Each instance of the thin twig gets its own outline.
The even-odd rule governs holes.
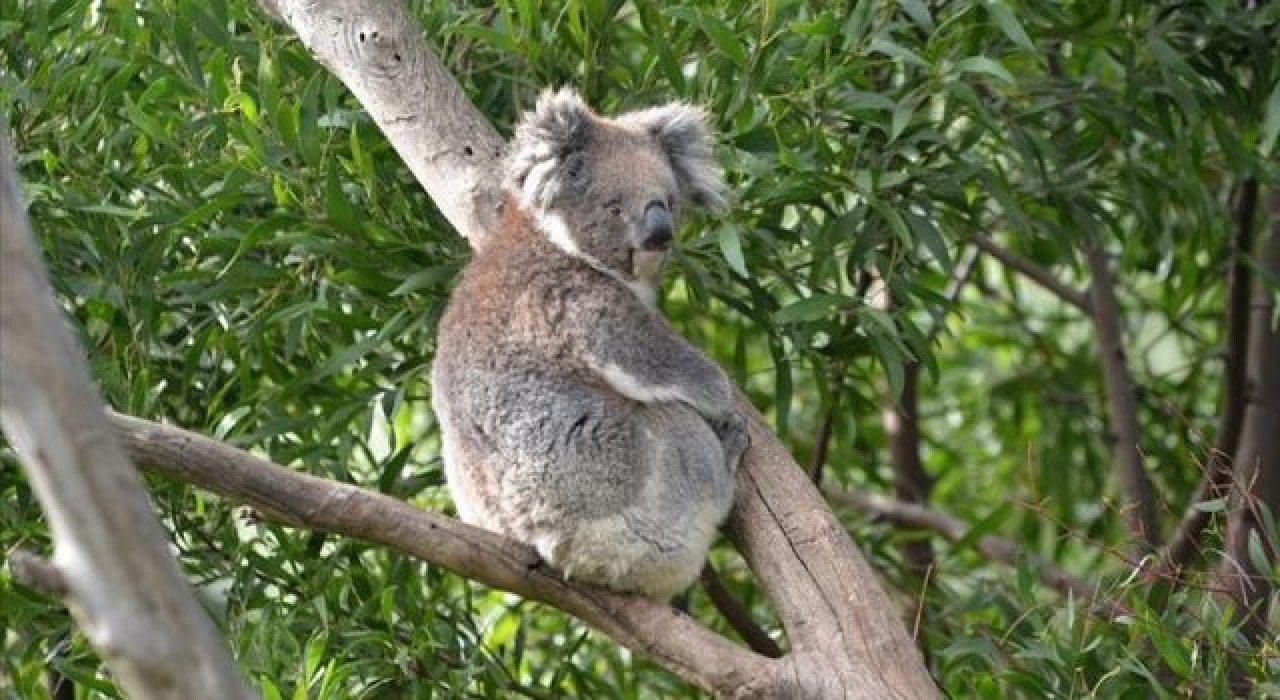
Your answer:
[[[956,517],[926,506],[906,502],[880,495],[827,487],[824,492],[832,503],[854,509],[900,525],[922,528],[935,532],[952,542],[958,541],[970,531],[970,525]],[[993,560],[1009,565],[1016,565],[1020,561],[1028,561],[1047,586],[1065,595],[1096,603],[1105,614],[1113,617],[1127,612],[1121,604],[1101,598],[1098,584],[1072,574],[1032,554],[1013,540],[986,534],[974,543],[976,549]]]
[[[833,363],[829,394],[830,398],[828,404],[823,413],[818,432],[816,436],[807,471],[812,481],[816,484],[821,483],[826,462],[834,432],[834,424],[844,390],[844,379],[847,368],[846,362],[837,360]]]
[[[1091,299],[1083,292],[1071,287],[1057,278],[1052,272],[1029,259],[1023,257],[1001,246],[988,236],[979,233],[971,234],[970,240],[980,249],[1060,298],[1066,302],[1087,314],[1093,314]]]
[[[744,642],[755,652],[770,658],[780,658],[785,654],[781,648],[752,618],[750,611],[737,600],[724,584],[709,562],[701,573],[700,581],[711,602]]]
[[[950,306],[955,304],[972,277],[981,256],[981,249],[976,245],[967,249],[964,254],[954,266],[954,274],[942,294],[948,305],[948,308],[939,309],[934,315],[926,337],[930,344],[936,339],[945,326],[946,317],[950,310]]]
[[[1237,605],[1241,633],[1253,644],[1260,644],[1271,637],[1268,622],[1275,582],[1272,573],[1280,556],[1280,545],[1269,536],[1268,519],[1261,516],[1262,506],[1280,514],[1280,396],[1280,331],[1274,323],[1276,304],[1275,286],[1280,277],[1280,190],[1279,186],[1271,188],[1267,198],[1267,212],[1270,222],[1255,243],[1252,259],[1255,274],[1250,303],[1250,324],[1246,366],[1247,404],[1236,457],[1234,481],[1240,488],[1241,497],[1234,499],[1228,521],[1224,552],[1217,575],[1218,581],[1230,590]],[[1245,667],[1234,667],[1232,671],[1234,689],[1238,692],[1247,687]]]
[[[357,537],[444,567],[466,577],[564,610],[627,646],[647,654],[710,691],[723,693],[748,683],[769,670],[766,661],[705,628],[690,617],[662,603],[568,583],[544,563],[532,549],[501,536],[422,509],[381,493],[286,469],[231,446],[186,430],[112,413],[111,420],[138,467],[150,472],[206,489],[249,505],[273,522]]]

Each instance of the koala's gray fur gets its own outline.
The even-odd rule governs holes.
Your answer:
[[[711,154],[711,141],[702,110],[679,103],[607,118],[596,115],[572,91],[545,92],[517,129],[508,154],[505,186],[509,193],[504,220],[467,267],[441,321],[433,378],[433,405],[441,425],[446,476],[461,518],[533,545],[543,558],[570,578],[666,600],[688,587],[700,572],[708,550],[732,503],[737,465],[747,444],[744,420],[733,411],[734,390],[723,372],[675,332],[652,305],[675,211],[686,204],[721,209],[726,197]]]

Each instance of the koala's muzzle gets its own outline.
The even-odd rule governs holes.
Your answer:
[[[641,249],[647,251],[665,251],[670,248],[673,240],[673,221],[670,211],[664,203],[655,201],[648,204],[644,213]]]

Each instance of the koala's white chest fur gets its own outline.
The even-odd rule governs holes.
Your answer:
[[[673,199],[713,204],[724,200],[700,112],[679,104],[606,120],[589,112],[576,97],[562,92],[544,96],[519,128],[508,163],[509,218],[471,262],[442,319],[433,374],[433,403],[441,428],[446,478],[462,519],[525,541],[568,578],[666,599],[693,583],[733,502],[738,461],[746,445],[744,423],[734,412],[732,387],[724,373],[671,329],[652,307],[652,281],[671,241]]]

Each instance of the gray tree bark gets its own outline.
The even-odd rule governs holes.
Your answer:
[[[83,354],[76,346],[54,297],[27,221],[6,127],[0,122],[0,424],[21,461],[48,521],[55,550],[51,563],[30,556],[14,558],[15,575],[64,599],[86,636],[103,657],[116,682],[132,698],[143,700],[234,699],[254,696],[233,665],[223,640],[187,585],[169,551],[167,537],[153,513],[138,476],[112,432],[90,380]]]
[[[786,657],[772,660],[745,650],[665,605],[568,584],[530,558],[527,548],[377,494],[283,470],[224,445],[171,428],[120,417],[116,421],[136,459],[146,467],[250,503],[281,522],[344,533],[387,544],[486,583],[555,605],[721,697],[743,698],[934,698],[939,694],[892,603],[815,487],[744,398],[738,405],[750,417],[752,444],[742,468],[730,532],[783,621],[791,647]],[[309,50],[353,91],[451,223],[475,246],[482,245],[500,201],[495,175],[503,141],[424,42],[419,27],[400,2],[385,0],[260,0],[264,8],[291,26]],[[197,677],[211,684],[235,677],[216,656],[197,664],[182,653],[203,648],[211,632],[195,626],[186,645],[147,643],[140,659],[160,659],[159,668],[142,667],[138,674],[178,671],[174,684]],[[73,398],[97,420],[82,434],[91,436],[97,462],[107,453],[127,473],[129,462],[98,447],[115,444],[101,422],[98,399],[86,390]],[[178,579],[178,571],[132,561],[127,568],[135,585],[142,566],[147,586],[167,592]],[[74,551],[83,556],[119,556],[120,543],[135,535],[104,529],[99,538]],[[109,589],[76,583],[80,568],[67,577],[71,595],[98,596]],[[112,635],[94,641],[110,651],[130,643],[114,626]],[[216,697],[246,697],[243,683],[205,686],[224,689]],[[164,550],[154,521],[145,540],[153,551]],[[47,488],[54,496],[83,487],[59,482]],[[5,282],[8,291],[10,253],[6,233]],[[136,488],[135,475],[109,477]],[[167,600],[135,605],[164,607],[180,604]],[[182,685],[182,697],[204,697]],[[141,694],[121,683],[135,697],[179,697]],[[129,507],[145,511],[145,499]],[[124,606],[133,618],[143,612]]]
[[[891,601],[813,484],[744,398],[739,407],[752,416],[752,445],[740,471],[738,497],[730,525],[731,534],[784,622],[792,652],[768,665],[764,674],[733,668],[734,676],[752,679],[738,688],[710,687],[718,695],[746,697],[936,698],[936,688]],[[395,0],[261,0],[262,6],[291,26],[309,50],[356,94],[443,212],[474,245],[483,242],[485,228],[499,199],[494,175],[500,148],[493,129],[422,40],[418,25]],[[692,659],[700,654],[695,643],[690,643],[683,653]],[[679,674],[681,663],[667,658],[663,663]]]

